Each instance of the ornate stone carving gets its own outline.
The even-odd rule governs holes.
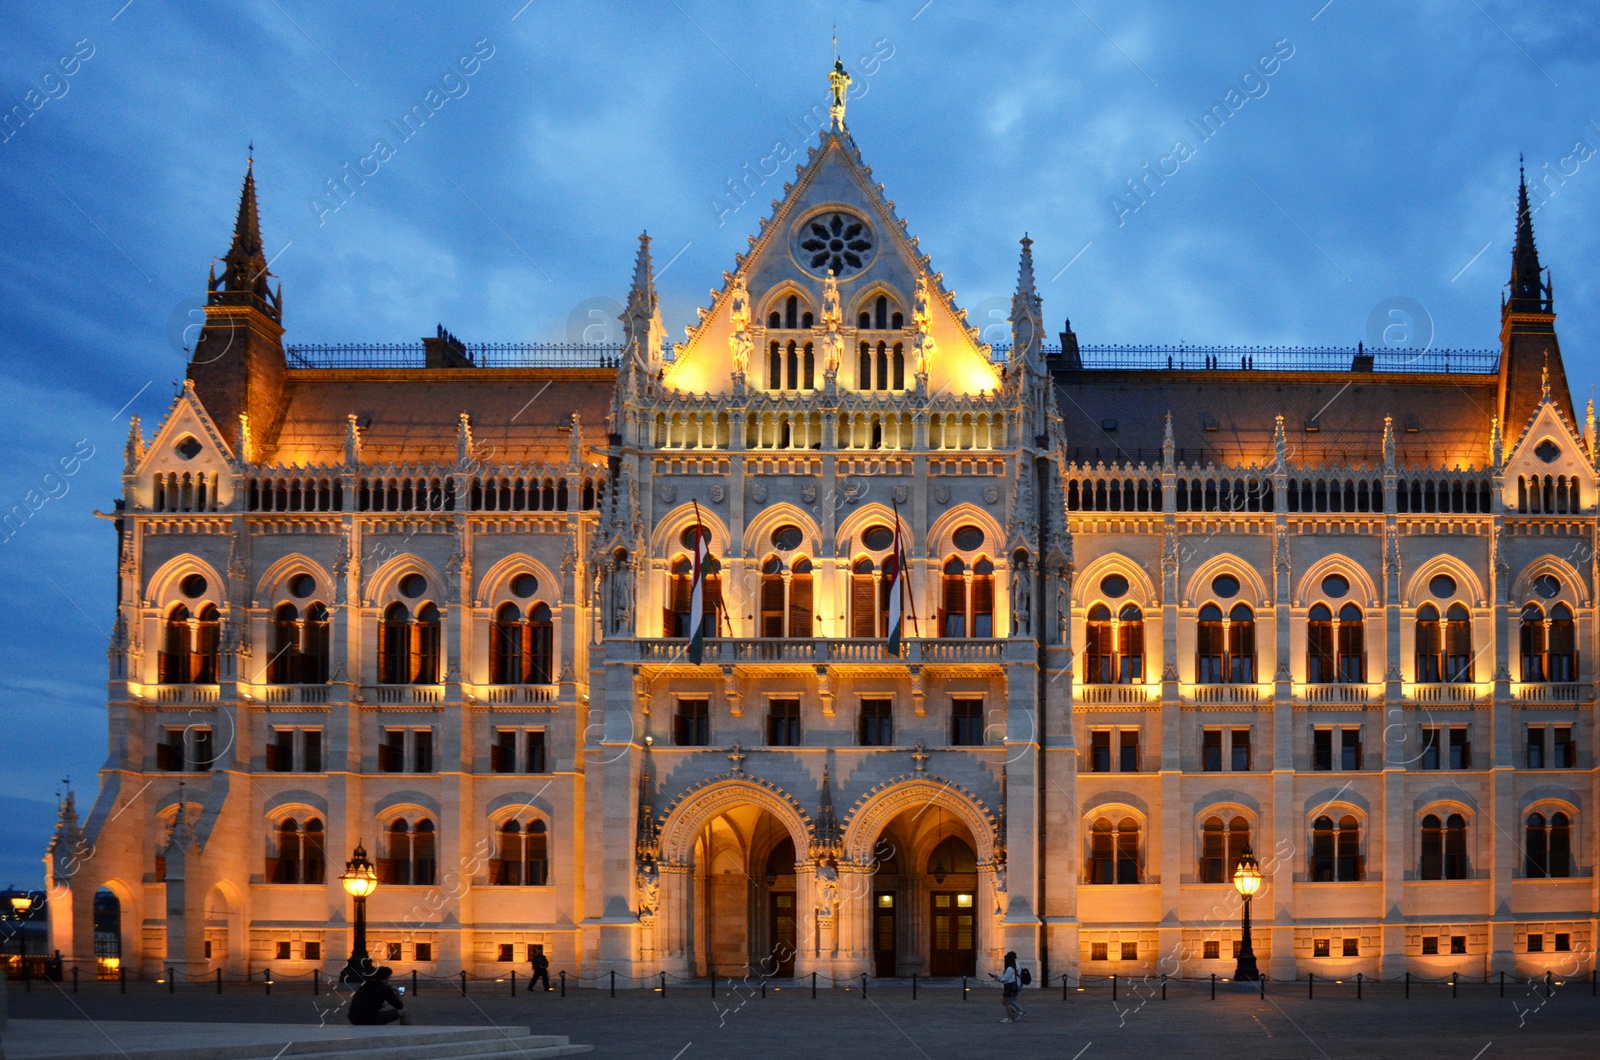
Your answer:
[[[675,502],[677,493],[675,484],[669,483],[662,483],[657,485],[656,494],[657,498],[663,503],[668,504]]]
[[[909,486],[905,484],[898,484],[893,487],[892,494],[894,501],[898,504],[903,505],[907,503],[909,499]]]
[[[999,503],[1001,495],[999,486],[993,483],[991,483],[984,487],[983,495],[986,503],[992,506]]]
[[[751,484],[749,492],[751,500],[758,505],[764,505],[769,497],[769,490],[766,484],[757,480]]]
[[[816,484],[812,482],[801,483],[800,489],[800,493],[803,503],[810,505],[815,504],[818,494],[818,488]]]
[[[658,865],[652,857],[638,862],[636,866],[635,886],[639,920],[647,926],[653,924],[659,908],[659,896],[660,874]]]
[[[710,486],[709,493],[712,503],[722,503],[726,496],[726,488],[724,484],[720,483],[715,483]]]
[[[1031,636],[1033,604],[1032,574],[1027,562],[1024,560],[1012,568],[1011,577],[1011,610],[1013,635],[1022,636]]]

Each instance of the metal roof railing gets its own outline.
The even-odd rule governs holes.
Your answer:
[[[1083,370],[1232,370],[1330,372],[1427,373],[1486,375],[1498,372],[1500,351],[1496,349],[1404,349],[1351,347],[1300,347],[1126,344],[1122,345],[1088,345],[1077,347]],[[1042,349],[1047,358],[1060,358],[1063,349],[1057,344],[1045,344]],[[991,345],[995,357],[1002,360],[1010,351],[1010,343]]]

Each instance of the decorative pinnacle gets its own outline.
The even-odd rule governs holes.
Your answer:
[[[845,112],[848,90],[853,81],[846,71],[843,64],[837,55],[837,41],[835,35],[835,56],[833,68],[829,75],[829,83],[832,96],[830,115],[833,129],[842,131],[844,127]]]

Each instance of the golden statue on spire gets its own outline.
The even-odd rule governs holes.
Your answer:
[[[833,39],[834,49],[834,66],[829,75],[829,81],[832,94],[832,102],[830,108],[830,115],[833,127],[837,129],[843,129],[848,90],[852,82],[850,75],[845,70],[842,62],[838,57],[836,27]]]

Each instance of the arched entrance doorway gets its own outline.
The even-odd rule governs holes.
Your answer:
[[[726,809],[705,821],[694,838],[690,870],[692,897],[690,905],[695,975],[791,977],[800,940],[800,910],[796,871],[796,847],[787,827],[765,808],[747,804]]]
[[[96,891],[93,901],[92,929],[93,933],[93,952],[96,960],[97,978],[114,979],[118,976],[122,959],[121,936],[122,909],[120,900],[114,891],[103,886]]]
[[[869,931],[872,974],[881,977],[918,975],[946,977],[976,974],[981,903],[975,842],[966,824],[935,806],[922,805],[905,809],[884,826],[874,848]]]

